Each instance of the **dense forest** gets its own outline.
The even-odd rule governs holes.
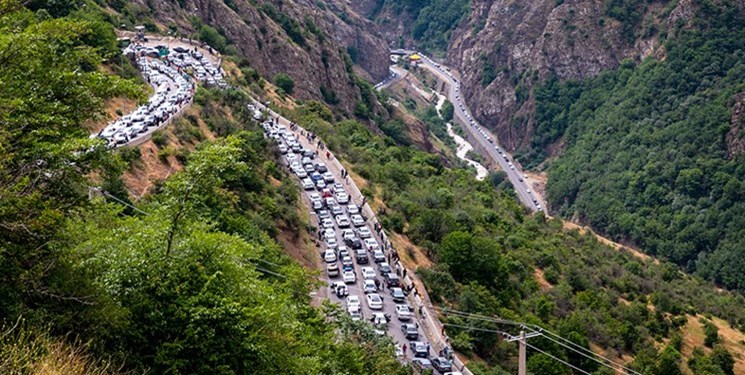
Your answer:
[[[728,155],[724,135],[729,131],[734,96],[745,90],[745,14],[734,2],[713,2],[703,0],[695,2],[698,10],[690,28],[680,23],[667,33],[663,59],[649,58],[638,65],[626,61],[619,69],[582,82],[561,82],[551,80],[535,91],[537,129],[533,144],[536,150],[560,140],[565,143],[565,152],[549,164],[547,193],[552,209],[565,217],[588,223],[616,240],[635,244],[648,253],[668,259],[697,274],[733,289],[745,291],[745,166],[742,155]],[[538,152],[532,154],[532,162],[542,161]]]
[[[0,242],[0,367],[3,373],[143,373],[231,374],[236,373],[408,373],[395,358],[390,340],[375,334],[367,325],[347,319],[330,307],[311,307],[309,292],[318,286],[316,278],[287,257],[273,238],[280,225],[296,232],[301,224],[297,216],[298,188],[267,155],[272,155],[262,134],[244,111],[248,98],[241,90],[199,90],[195,100],[206,121],[220,108],[233,116],[221,119],[222,138],[200,144],[194,151],[183,155],[184,168],[157,186],[153,193],[137,203],[130,202],[121,179],[128,150],[112,152],[99,140],[90,139],[82,123],[101,116],[107,99],[123,95],[144,101],[144,84],[106,72],[126,71],[112,26],[84,8],[62,12],[32,11],[14,1],[1,1],[0,6]],[[49,13],[68,14],[56,18]]]
[[[494,188],[504,182],[498,174],[480,183],[467,169],[448,168],[440,157],[402,144],[387,136],[380,136],[355,121],[332,122],[329,110],[319,103],[308,102],[287,114],[316,133],[368,183],[362,194],[381,198],[384,205],[377,207],[381,223],[390,230],[407,235],[436,266],[417,269],[434,301],[440,306],[466,312],[512,319],[542,325],[587,347],[592,343],[603,348],[608,355],[632,354],[637,357],[633,367],[645,374],[676,374],[665,370],[680,366],[682,328],[693,315],[723,317],[734,327],[745,329],[743,296],[729,293],[717,294],[712,286],[685,274],[672,264],[641,260],[601,244],[591,235],[563,229],[561,221],[548,219],[542,215],[528,215],[509,191]],[[500,374],[515,370],[516,346],[502,342],[494,333],[447,327],[454,348],[472,357],[469,367],[477,373]],[[536,345],[551,354],[587,369],[601,371],[594,362],[586,362],[546,340]],[[545,355],[533,353],[530,360],[530,370],[543,374],[568,374],[567,369],[553,365]],[[479,329],[495,329],[492,323],[444,313],[442,319],[447,323]],[[706,367],[711,374],[732,374],[731,365]],[[713,352],[701,352],[699,363],[713,363]],[[732,360],[726,349],[712,342],[718,353]],[[417,254],[410,249],[397,249],[410,259]],[[695,370],[695,374],[706,374],[704,370]]]
[[[433,53],[443,53],[449,44],[452,31],[457,27],[461,20],[470,13],[470,0],[406,0],[402,1],[378,0],[376,5],[368,17],[374,20],[380,12],[386,10],[395,14],[407,14],[412,21],[408,37],[416,41],[418,50]]]

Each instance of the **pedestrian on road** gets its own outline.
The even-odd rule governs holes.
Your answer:
[[[426,343],[427,351],[427,352],[429,356],[430,348],[431,346],[429,342]]]
[[[366,197],[363,197],[362,202],[362,206],[366,205]]]
[[[405,267],[403,270],[403,278],[406,278],[407,274],[407,270]]]
[[[328,151],[326,151],[326,158],[329,159],[330,159],[330,152]]]
[[[406,354],[407,347],[406,343],[403,343],[402,348],[402,350],[404,354],[405,356]]]

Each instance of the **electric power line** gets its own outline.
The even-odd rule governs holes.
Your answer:
[[[601,365],[616,371],[621,371],[624,373],[629,374],[628,373],[641,375],[641,374],[624,366],[609,360],[607,360],[622,368],[615,367],[609,364],[596,359],[591,356],[573,349],[573,350],[582,356],[593,360]],[[495,333],[511,337],[515,336],[506,332],[492,329],[469,326],[446,323],[443,323],[444,326],[449,326],[476,331],[488,332]],[[559,359],[554,357],[556,359],[563,363],[564,363],[573,368],[575,367]],[[565,348],[572,349],[558,342],[556,343]],[[540,351],[539,349],[531,345],[527,345],[536,350]],[[488,320],[488,317],[482,316],[483,320]],[[543,335],[547,338],[555,342],[557,341]],[[579,371],[589,374],[583,370],[577,369]],[[559,337],[561,337],[551,332],[550,334]],[[544,333],[538,330],[537,329],[535,332]],[[563,338],[561,339],[570,342],[572,342]],[[548,353],[543,353],[549,355]]]
[[[133,209],[134,210],[146,215],[150,214],[118,198],[104,190],[100,188],[93,188],[96,190],[100,192],[104,195],[120,203]]]
[[[542,330],[539,332],[543,333],[543,337],[561,346],[593,360],[598,363],[609,366],[614,366],[612,368],[636,375],[640,375],[642,374],[621,364],[613,361],[596,353],[593,352],[558,335],[546,330]],[[571,346],[558,341],[550,336],[554,336],[566,342],[571,344]],[[604,360],[604,361],[594,358],[595,356]],[[583,349],[584,353],[578,349]]]
[[[575,370],[587,375],[591,375],[592,374],[588,372],[567,362],[548,353],[542,350],[541,350],[534,346],[525,342],[524,344],[529,347],[536,351],[545,355]]]

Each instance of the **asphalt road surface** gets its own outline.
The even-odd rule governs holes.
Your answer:
[[[363,320],[369,322],[373,313],[380,312],[391,316],[386,331],[396,345],[400,346],[404,343],[410,348],[410,341],[406,339],[401,330],[402,323],[415,323],[419,325],[419,341],[426,342],[433,342],[422,329],[422,322],[418,321],[417,314],[412,310],[412,319],[407,322],[402,322],[398,320],[395,309],[396,304],[390,294],[390,289],[386,287],[378,292],[383,299],[383,310],[371,310],[367,304],[365,294],[362,289],[364,278],[361,272],[362,267],[371,267],[377,272],[376,277],[382,281],[383,279],[378,271],[378,266],[372,258],[372,254],[368,252],[369,264],[358,265],[351,249],[350,250],[354,264],[354,271],[356,275],[356,282],[352,284],[346,284],[350,295],[355,295],[359,297]],[[362,197],[351,178],[346,179],[342,178],[341,168],[334,158],[332,153],[328,159],[326,155],[327,149],[319,149],[317,137],[315,142],[310,142],[300,131],[308,132],[299,127],[294,132],[296,138],[303,148],[318,152],[314,162],[323,162],[334,176],[334,181],[342,184],[350,197],[350,202],[362,207]],[[343,281],[341,274],[341,263],[339,259],[340,276],[329,278],[325,271],[326,264],[322,257],[323,253],[326,249],[326,244],[321,241],[321,246],[316,248],[317,254],[323,269],[322,278],[327,284]],[[382,247],[383,241],[373,227],[373,215],[368,205],[359,210],[364,213],[366,218],[366,225],[373,234],[372,236]],[[319,228],[318,218],[311,205],[310,194],[320,192],[314,189],[304,191],[301,198],[311,214],[312,220]],[[276,125],[283,125],[290,132],[290,121],[270,111],[270,115]],[[345,298],[339,298],[329,289],[326,294],[331,301],[341,304],[346,312],[347,307]],[[334,228],[339,246],[344,246],[341,228],[334,222]],[[404,359],[409,360],[413,358],[413,352],[407,348]],[[411,303],[412,299],[410,295],[405,303],[416,308]],[[437,354],[434,349],[429,352],[433,357]],[[395,271],[395,262],[388,262],[391,266]],[[387,258],[390,251],[385,251]],[[355,228],[351,224],[349,228]]]
[[[545,210],[540,203],[544,200],[534,192],[517,164],[513,164],[513,158],[498,144],[497,139],[492,133],[482,126],[471,116],[467,106],[459,92],[459,82],[452,70],[431,60],[425,56],[421,61],[420,66],[426,69],[448,84],[446,96],[454,104],[454,119],[458,120],[465,131],[477,142],[481,149],[486,150],[487,156],[496,162],[509,178],[520,201],[533,212]],[[410,54],[416,51],[405,51]]]

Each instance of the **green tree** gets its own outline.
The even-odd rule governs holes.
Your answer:
[[[537,374],[546,375],[566,375],[570,374],[569,368],[560,364],[545,354],[536,354],[531,356],[527,361],[527,368],[529,373],[539,375]]]
[[[294,82],[292,78],[286,73],[281,72],[275,75],[273,79],[275,85],[281,89],[286,93],[290,95],[293,93],[294,87]]]

